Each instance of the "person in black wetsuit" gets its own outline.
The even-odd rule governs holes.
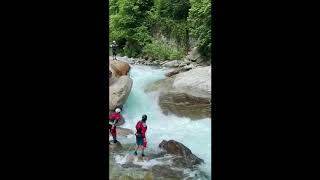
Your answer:
[[[113,60],[117,60],[116,57],[117,53],[117,49],[118,45],[117,46],[116,41],[113,41],[113,43],[111,45],[112,50]]]

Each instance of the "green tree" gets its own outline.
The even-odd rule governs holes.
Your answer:
[[[111,1],[112,13],[115,13],[110,15],[110,22],[109,26],[110,36],[110,41],[115,40],[119,43],[120,48],[123,48],[123,52],[124,52],[129,56],[137,56],[142,51],[142,47],[148,42],[150,42],[151,36],[145,23],[145,19],[147,14],[147,11],[151,9],[153,2],[152,0],[120,0],[118,1]]]
[[[121,53],[133,57],[145,55],[155,57],[153,58],[165,59],[180,58],[185,55],[190,46],[189,41],[190,37],[196,40],[196,46],[199,47],[200,53],[204,56],[210,58],[211,56],[211,15],[211,1],[207,0],[123,0],[110,0],[109,3],[110,11],[109,18],[110,42],[116,40],[121,50]]]
[[[211,28],[212,24],[211,19],[211,1],[207,0],[200,0],[202,1],[195,0],[191,0],[191,8],[189,11],[189,15],[188,20],[190,24],[190,30],[193,37],[197,39],[197,45],[199,48],[201,54],[208,57],[209,58],[211,58]]]

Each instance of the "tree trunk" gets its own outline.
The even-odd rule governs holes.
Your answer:
[[[186,33],[186,38],[185,42],[186,52],[188,52],[190,47],[189,40],[189,31],[187,28]]]

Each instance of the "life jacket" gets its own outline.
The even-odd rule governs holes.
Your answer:
[[[143,138],[144,136],[145,138],[145,134],[147,130],[147,126],[145,126],[144,128],[143,123],[142,121],[138,121],[138,123],[136,125],[137,134],[141,134]]]
[[[109,121],[113,122],[116,121],[116,122],[120,120],[121,118],[121,117],[120,113],[117,113],[115,112],[110,115],[109,116]]]

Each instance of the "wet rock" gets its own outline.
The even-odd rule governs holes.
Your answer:
[[[144,180],[154,180],[155,179],[152,173],[153,172],[147,172],[144,177]]]
[[[122,165],[121,166],[121,167],[126,168],[141,168],[142,166],[141,165],[133,164],[133,162],[129,162],[127,163],[126,163]]]
[[[126,136],[134,134],[132,130],[130,129],[125,128],[117,127],[117,136]]]
[[[173,140],[168,140],[170,141],[163,140],[159,145],[160,148],[164,150],[169,154],[172,154],[177,156],[179,157],[175,158],[173,162],[174,162],[176,166],[189,167],[191,167],[195,165],[198,165],[204,162],[204,161],[193,154],[192,153],[190,149],[185,146],[181,143]]]
[[[152,167],[151,170],[153,177],[158,178],[170,179],[175,180],[175,179],[177,180],[182,179],[183,175],[183,172],[181,171],[172,169],[170,166],[166,165],[156,165]]]
[[[118,141],[117,143],[113,143],[113,141],[108,141],[110,142],[109,147],[109,152],[118,152],[123,150],[123,148],[120,142]]]

